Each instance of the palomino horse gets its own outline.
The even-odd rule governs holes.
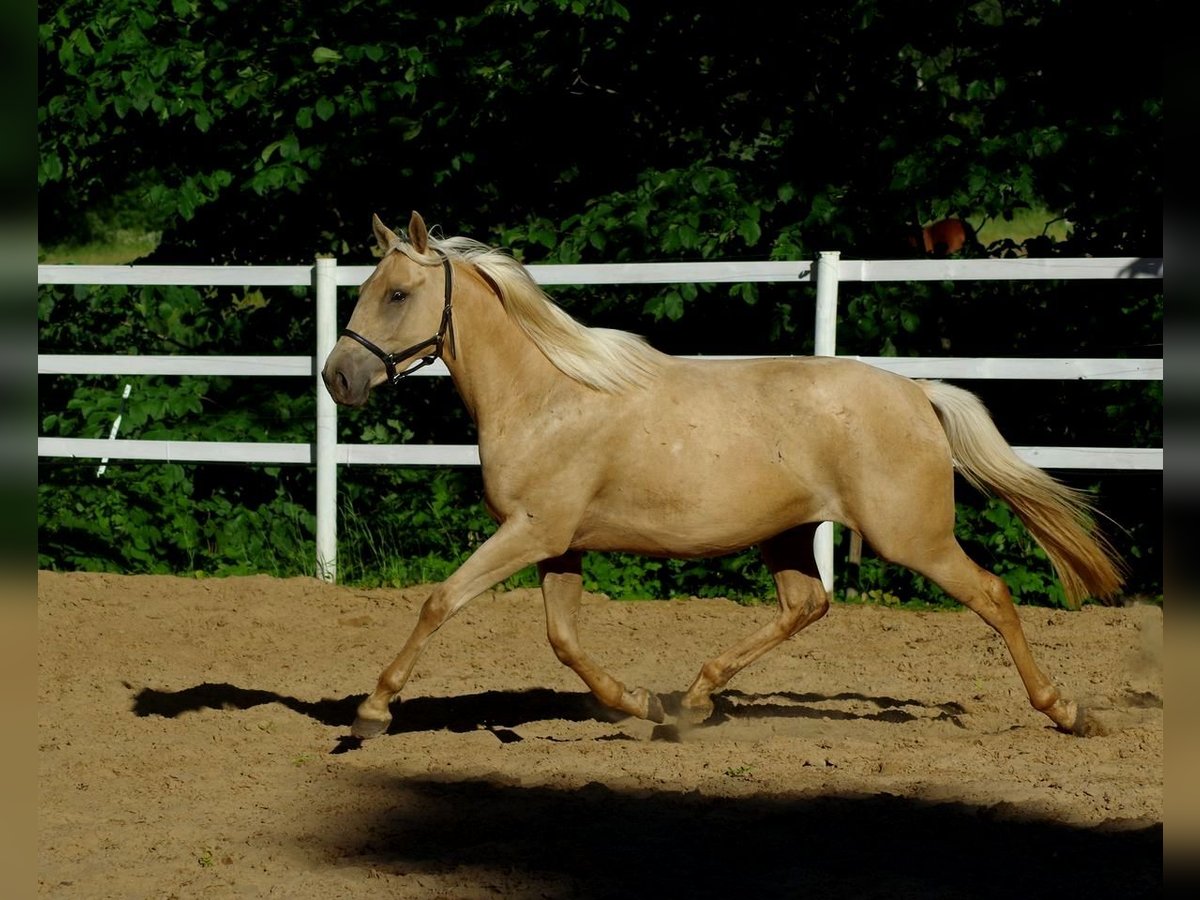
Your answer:
[[[670,557],[714,556],[758,544],[775,581],[780,609],[777,618],[704,664],[680,704],[683,719],[702,722],[713,710],[711,695],[740,670],[824,615],[829,603],[814,560],[813,531],[823,521],[839,521],[864,536],[880,555],[923,574],[982,617],[1005,641],[1033,705],[1063,730],[1086,733],[1089,719],[1075,702],[1065,699],[1034,661],[1005,583],[967,558],[954,536],[953,471],[1010,503],[1051,558],[1070,600],[1114,594],[1122,583],[1119,560],[1093,529],[1090,509],[1079,495],[1015,456],[973,394],[939,382],[917,381],[838,357],[697,361],[666,356],[625,332],[584,327],[549,301],[524,267],[508,255],[465,238],[432,239],[421,216],[413,212],[405,241],[374,218],[374,232],[385,255],[362,287],[353,315],[322,369],[324,382],[337,403],[361,407],[372,391],[441,356],[477,428],[486,502],[499,527],[425,602],[409,639],[359,708],[352,734],[365,739],[387,730],[391,707],[433,633],[475,596],[531,563],[538,566],[552,648],[604,704],[628,714],[663,722],[662,702],[644,687],[628,689],[582,649],[576,634],[583,550],[622,551]]]

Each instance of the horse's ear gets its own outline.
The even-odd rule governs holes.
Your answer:
[[[386,227],[380,219],[377,214],[373,214],[372,225],[374,233],[380,248],[385,255],[392,249],[399,240],[396,234]]]
[[[428,231],[425,223],[419,212],[413,211],[409,223],[409,240],[414,249],[417,253],[422,255],[426,253],[428,249]]]

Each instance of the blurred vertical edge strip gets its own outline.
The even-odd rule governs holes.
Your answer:
[[[34,469],[36,462],[36,291],[31,277],[37,254],[36,154],[36,136],[26,131],[37,93],[35,36],[39,19],[35,5],[1,0],[0,17],[0,112],[4,126],[0,131],[0,321],[0,502],[5,512],[0,540],[0,709],[6,723],[0,743],[0,787],[7,811],[0,821],[0,865],[6,873],[6,895],[34,897],[36,890],[38,841],[37,836],[36,629],[36,501]]]

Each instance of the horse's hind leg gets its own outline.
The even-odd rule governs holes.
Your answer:
[[[816,524],[809,524],[791,530],[762,543],[764,560],[772,574],[776,586],[780,608],[777,618],[713,659],[706,661],[681,702],[681,715],[693,722],[702,722],[711,715],[713,708],[711,693],[723,686],[739,671],[825,614],[829,605],[828,597],[820,578],[815,559],[813,545]]]
[[[663,707],[657,697],[644,688],[630,690],[600,667],[584,652],[579,644],[575,620],[582,594],[581,555],[574,551],[562,556],[540,562],[538,568],[546,611],[548,639],[558,659],[574,671],[602,703],[627,714],[661,723],[664,719]]]
[[[939,542],[919,543],[905,541],[907,547],[922,547],[919,557],[875,544],[877,551],[892,561],[905,565],[933,580],[949,594],[979,615],[1004,640],[1028,694],[1031,705],[1047,716],[1062,730],[1079,734],[1088,734],[1094,726],[1075,702],[1063,699],[1058,689],[1041,670],[1034,660],[1008,588],[1002,579],[978,566],[965,554],[951,534]]]

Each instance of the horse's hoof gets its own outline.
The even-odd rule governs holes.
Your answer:
[[[350,731],[353,737],[362,740],[367,740],[383,734],[388,730],[391,721],[390,717],[381,720],[369,718],[357,715]]]
[[[662,704],[657,695],[651,693],[648,697],[646,718],[651,721],[657,724],[661,724],[665,722],[665,712]]]
[[[628,693],[632,697],[635,708],[634,714],[638,717],[649,720],[661,725],[665,720],[665,714],[663,706],[658,697],[644,688],[637,688]]]
[[[679,718],[686,724],[695,726],[704,723],[714,714],[714,703],[707,697],[703,704],[690,704],[685,700],[681,703],[679,711]]]

